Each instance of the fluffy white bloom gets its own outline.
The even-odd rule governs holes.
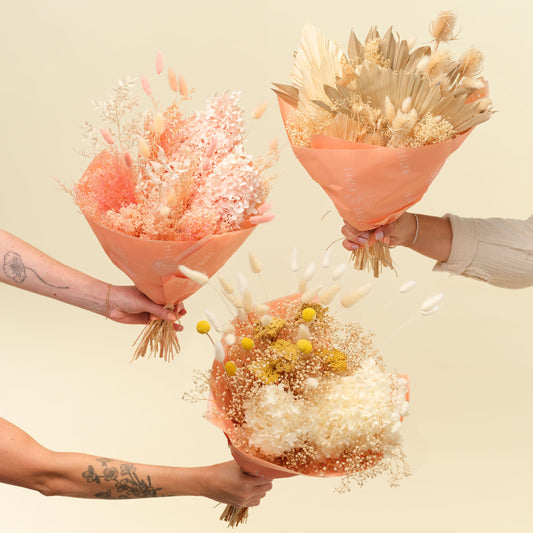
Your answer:
[[[268,385],[259,389],[258,393],[244,402],[246,421],[250,434],[250,444],[257,447],[267,456],[275,457],[302,444],[305,433],[305,425],[301,423],[306,420],[306,411],[304,401],[296,399],[291,391],[285,391],[281,385]]]

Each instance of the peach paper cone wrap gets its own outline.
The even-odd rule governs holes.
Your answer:
[[[129,276],[137,288],[152,300],[161,305],[169,304],[174,305],[196,292],[201,286],[182,275],[178,268],[181,265],[203,272],[210,277],[216,273],[242,244],[255,228],[255,226],[223,234],[207,236],[197,241],[160,241],[137,238],[106,227],[86,217],[93,231],[107,255],[116,266]]]
[[[312,178],[325,190],[343,219],[358,230],[369,230],[394,221],[409,208],[420,200],[448,158],[464,141],[471,131],[471,129],[445,142],[418,147],[393,148],[370,145],[348,141],[325,135],[312,135],[310,148],[291,145],[294,154]],[[293,107],[278,97],[281,114],[285,125],[289,114]]]
[[[224,432],[232,455],[243,471],[255,476],[271,479],[290,477],[298,475],[304,475],[320,477],[334,477],[343,476],[345,472],[338,470],[333,462],[330,469],[298,471],[286,468],[259,457],[253,455],[241,449],[234,444],[235,428],[234,424],[225,413],[231,401],[231,393],[226,384],[224,365],[215,359],[212,366],[210,384],[210,393],[207,412],[207,417],[210,422]],[[284,304],[300,298],[301,294],[296,294],[277,299],[267,303],[271,314],[275,315],[277,310],[283,309]],[[239,319],[232,322],[235,328],[235,334],[238,338],[241,332]],[[248,315],[251,321],[258,320],[257,315],[253,312]],[[409,391],[405,399],[409,402]],[[407,375],[400,375],[407,380]]]

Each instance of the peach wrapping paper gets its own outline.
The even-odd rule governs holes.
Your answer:
[[[310,471],[302,472],[286,468],[257,457],[240,449],[232,443],[234,435],[234,424],[224,413],[224,407],[228,406],[231,400],[231,396],[225,385],[225,372],[223,364],[215,359],[213,363],[210,384],[210,393],[208,402],[207,419],[214,425],[223,431],[227,439],[231,454],[243,471],[252,475],[271,479],[291,477],[298,475],[305,475],[319,477],[336,477],[344,475],[343,471],[328,470]],[[267,302],[271,315],[275,316],[277,311],[281,310],[285,304],[301,297],[299,293]],[[235,319],[231,322],[235,328],[235,334],[238,339],[242,332],[239,321]],[[253,312],[248,315],[250,320],[254,321],[259,317]],[[409,401],[409,389],[405,399]],[[408,375],[399,376],[408,380]]]
[[[218,235],[211,235],[197,241],[161,241],[136,238],[104,226],[86,217],[93,231],[107,255],[115,265],[128,275],[138,289],[158,304],[176,304],[196,292],[201,287],[183,275],[177,268],[181,265],[203,272],[210,277],[218,271],[241,245],[255,228],[255,226]]]
[[[442,167],[446,160],[464,141],[471,131],[471,129],[454,138],[444,142],[420,147],[390,148],[352,142],[325,135],[312,135],[310,148],[291,145],[294,153],[309,174],[325,191],[331,199],[340,215],[344,220],[359,230],[369,230],[394,221],[410,207],[420,200]],[[293,107],[278,97],[279,105],[284,124]]]

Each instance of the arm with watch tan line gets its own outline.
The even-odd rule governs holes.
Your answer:
[[[359,231],[346,223],[342,229],[344,237],[343,246],[350,251],[369,245],[376,241],[381,241],[391,246],[404,246],[437,261],[434,270],[448,272],[485,281],[493,285],[508,288],[521,288],[533,286],[533,215],[526,220],[499,218],[490,218],[484,219],[459,217],[451,214],[439,217],[410,213],[405,213],[394,222],[378,228],[373,232]]]

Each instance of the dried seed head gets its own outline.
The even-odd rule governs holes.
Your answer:
[[[267,104],[266,102],[261,104],[253,111],[252,118],[254,119],[258,119],[262,117],[268,106],[268,102]]]
[[[320,292],[319,297],[319,301],[321,304],[326,306],[329,305],[341,289],[341,285],[332,285],[332,286]]]
[[[179,91],[181,96],[186,97],[188,96],[189,92],[188,86],[186,81],[184,77],[180,74],[178,79]]]
[[[360,287],[354,291],[345,295],[341,299],[341,305],[346,308],[350,307],[370,292],[372,285],[369,283]]]
[[[298,292],[301,294],[305,293],[305,292],[307,289],[307,282],[306,280],[302,278],[299,283]]]
[[[171,209],[166,205],[162,205],[159,209],[159,214],[161,217],[166,218],[170,215]]]
[[[161,50],[159,50],[157,51],[156,60],[156,71],[159,76],[163,70],[163,56]]]
[[[454,38],[454,34],[453,34],[456,22],[456,16],[454,12],[449,10],[442,10],[430,25],[430,32],[437,44],[441,42],[446,42]]]
[[[330,264],[331,256],[333,249],[333,248],[329,247],[331,248],[326,249],[322,261],[322,267],[326,269],[329,268]]]
[[[478,76],[482,69],[483,57],[482,52],[474,47],[472,47],[464,53],[461,57],[459,61],[460,65],[460,75],[463,77],[473,77]]]
[[[114,140],[110,131],[106,128],[103,127],[99,129],[99,130],[101,134],[104,139],[109,145],[113,145],[114,141]]]
[[[181,264],[178,268],[181,273],[189,279],[197,283],[202,286],[208,283],[209,277],[205,274],[201,272],[192,269]]]
[[[297,272],[299,268],[298,261],[298,257],[297,248],[293,248],[291,258],[291,269],[293,272]]]
[[[176,76],[176,75],[173,69],[169,69],[168,74],[168,78],[170,89],[174,92],[178,93],[178,82]]]
[[[262,267],[261,264],[253,252],[249,252],[249,258],[250,266],[253,272],[257,274],[258,274],[262,271]]]
[[[269,145],[269,153],[274,153],[278,151],[278,138],[276,137],[274,137],[271,141]]]
[[[402,112],[407,113],[411,110],[412,106],[412,99],[409,95],[408,97],[404,98],[401,108]]]
[[[148,158],[150,155],[150,151],[147,144],[144,140],[145,139],[140,139],[139,144],[139,155],[144,158]]]
[[[165,125],[165,120],[161,112],[157,112],[154,118],[152,127],[153,131],[157,134],[159,134],[163,133]]]
[[[253,310],[253,306],[252,297],[251,293],[249,289],[246,289],[243,294],[243,300],[242,298],[243,304],[243,308],[246,313],[251,313]]]
[[[149,96],[151,95],[151,87],[148,81],[145,77],[146,76],[141,75],[141,84],[144,92]]]
[[[320,286],[307,290],[301,297],[301,302],[304,303],[310,303],[317,295],[321,289],[321,287]]]
[[[223,327],[221,323],[218,319],[216,315],[212,312],[207,309],[203,311],[205,315],[216,331],[222,333],[223,331]]]
[[[303,278],[304,280],[309,281],[312,277],[314,273],[316,268],[316,264],[313,262],[311,262],[307,267],[305,271],[304,270]]]
[[[482,79],[478,78],[467,77],[463,77],[461,80],[460,86],[459,87],[467,89],[475,89],[477,90],[482,89],[486,86]]]
[[[223,290],[226,294],[233,294],[235,290],[233,286],[228,282],[220,275],[218,275],[218,279],[221,286]]]
[[[338,266],[337,266],[333,272],[332,277],[333,280],[336,280],[340,278],[346,270],[347,266],[347,263],[343,263]]]
[[[224,360],[225,355],[223,346],[221,342],[216,342],[214,347],[215,349],[215,358],[218,362],[222,363]]]
[[[480,112],[484,112],[489,110],[490,109],[492,105],[492,101],[490,98],[486,97],[478,100],[478,108]]]
[[[399,290],[402,294],[406,293],[412,290],[416,284],[416,281],[412,280],[410,280],[401,285],[400,289]]]
[[[429,311],[440,303],[444,296],[443,292],[437,294],[432,296],[426,299],[422,304],[420,310],[424,313]]]

